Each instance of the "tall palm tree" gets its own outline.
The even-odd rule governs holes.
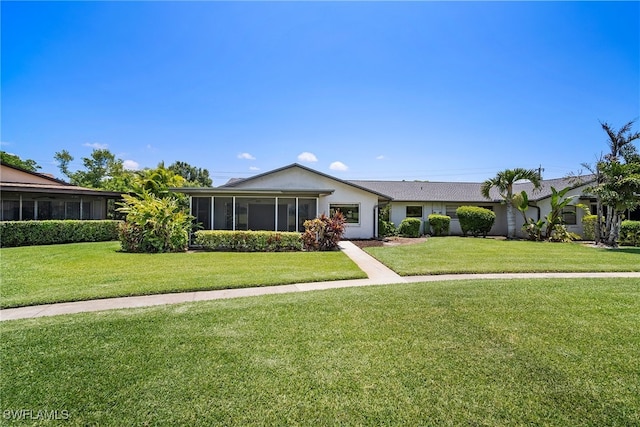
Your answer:
[[[513,186],[516,181],[523,180],[529,180],[534,186],[534,190],[540,189],[540,182],[541,178],[537,170],[531,169],[515,168],[498,172],[496,176],[483,182],[481,188],[481,195],[487,199],[491,199],[490,193],[491,189],[495,187],[506,204],[507,212],[507,237],[511,239],[515,238],[516,213],[514,199]]]
[[[609,143],[610,153],[605,157],[610,161],[618,161],[620,155],[631,154],[635,154],[636,150],[632,143],[636,140],[640,139],[640,132],[631,133],[635,120],[632,120],[616,131],[608,122],[600,122],[602,128],[607,134],[609,138],[608,145]]]

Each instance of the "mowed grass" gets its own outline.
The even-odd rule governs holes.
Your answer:
[[[1,287],[1,308],[38,304],[111,297],[257,286],[267,286],[302,282],[362,278],[367,277],[347,256],[340,252],[229,253],[215,252],[202,252],[171,254],[132,254],[119,252],[119,242],[105,242],[44,246],[6,248],[0,249]]]
[[[4,322],[0,323],[1,410],[68,411],[67,425],[201,425],[461,425],[640,426],[640,286],[637,279],[540,279],[419,283],[299,293]]]
[[[373,247],[365,249],[368,253],[401,275],[415,275],[461,273],[502,273],[525,272],[608,272],[612,271],[629,272],[640,271],[640,248],[627,247],[616,249],[606,249],[590,247],[580,243],[558,243],[498,240],[489,238],[438,237],[428,239],[425,243],[385,247]]]

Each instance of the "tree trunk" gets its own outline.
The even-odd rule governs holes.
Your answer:
[[[612,247],[618,247],[618,242],[619,232],[621,224],[621,213],[617,212],[618,211],[612,208],[611,217],[612,217],[611,226],[609,230],[609,234],[605,242],[606,245]]]
[[[602,244],[603,221],[604,215],[603,208],[601,200],[598,195],[596,201],[597,202],[596,211],[596,215],[597,217],[595,225],[595,241],[596,245]]]
[[[510,239],[515,239],[515,231],[516,225],[515,227],[516,221],[515,214],[512,203],[508,202],[506,207],[507,211],[507,238]]]

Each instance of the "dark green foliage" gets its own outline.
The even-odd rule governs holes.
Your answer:
[[[379,237],[384,237],[395,236],[398,234],[398,230],[392,222],[380,220],[378,223],[378,231]]]
[[[421,220],[417,218],[405,218],[401,223],[399,229],[399,234],[408,237],[420,237],[420,232]]]
[[[293,232],[253,231],[204,230],[200,230],[195,233],[195,244],[201,246],[206,250],[219,251],[254,252],[269,252],[298,251],[302,250],[302,238],[301,233]]]
[[[475,237],[481,235],[486,238],[488,232],[490,231],[495,221],[496,217],[495,213],[491,210],[475,206],[461,206],[456,211],[464,237],[470,232]]]
[[[640,246],[640,221],[625,220],[621,222],[620,239],[620,244],[628,246]]]
[[[168,252],[183,252],[187,250],[193,217],[187,213],[176,199],[169,197],[162,198],[145,191],[135,197],[128,195],[123,195],[124,203],[118,210],[126,215],[125,223],[120,227],[120,238],[123,251],[128,252],[159,253]]]
[[[41,169],[41,166],[37,164],[35,160],[30,159],[22,160],[19,156],[5,152],[0,150],[0,161],[5,164],[13,166],[29,171],[33,172],[37,172],[37,169]]]
[[[8,247],[70,243],[107,241],[118,240],[118,226],[121,221],[107,220],[48,220],[44,221],[8,221],[0,222],[0,241],[2,247]]]
[[[187,182],[186,186],[211,187],[213,184],[212,180],[209,175],[209,170],[195,167],[185,162],[177,161],[167,167],[167,169],[184,178]]]
[[[429,223],[433,236],[441,236],[448,235],[450,230],[450,222],[451,218],[448,215],[432,214],[428,216]]]
[[[597,219],[597,215],[586,215],[582,217],[583,233],[583,240],[595,240],[595,228]]]
[[[378,227],[378,233],[379,237],[383,237],[394,236],[398,234],[398,230],[395,226],[390,220],[390,211],[391,205],[387,204],[380,208],[379,214]]]
[[[342,212],[336,210],[333,216],[329,217],[324,214],[317,218],[310,220],[304,222],[305,231],[302,236],[303,246],[305,250],[311,251],[316,250],[325,251],[338,249],[338,244],[344,234],[346,220]]]

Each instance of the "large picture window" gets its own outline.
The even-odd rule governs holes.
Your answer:
[[[331,217],[338,209],[345,217],[347,224],[360,224],[359,215],[359,204],[330,204],[330,213]]]
[[[407,206],[406,209],[406,217],[409,218],[422,218],[423,214],[423,207],[421,206]]]

